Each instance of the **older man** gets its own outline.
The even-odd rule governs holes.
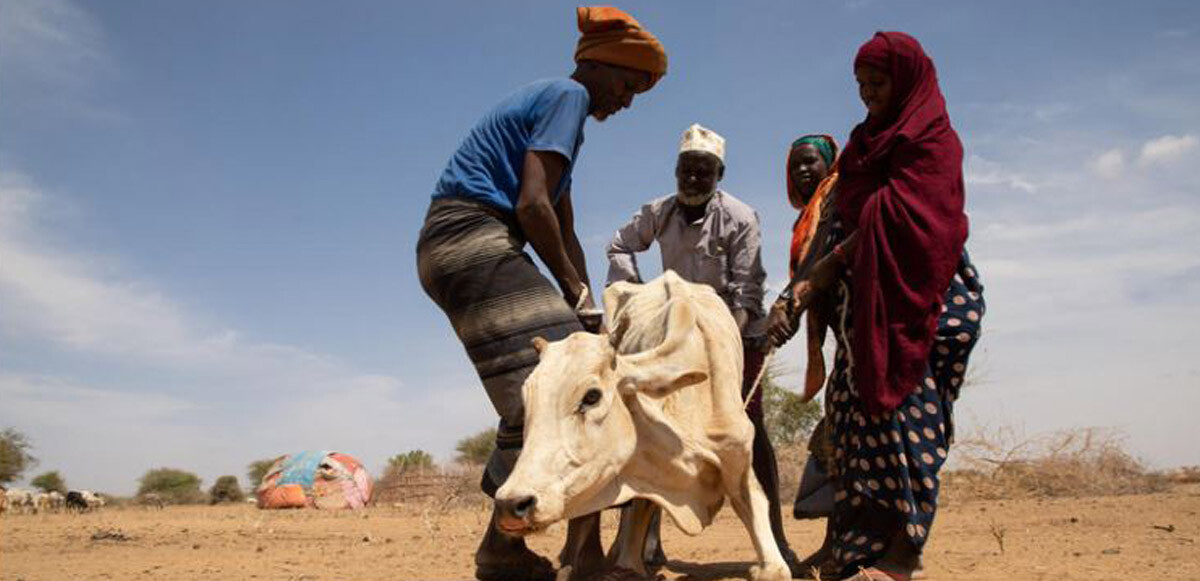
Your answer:
[[[607,249],[610,266],[606,283],[642,280],[635,256],[658,242],[664,270],[671,269],[688,281],[707,284],[714,288],[729,307],[742,332],[745,364],[743,396],[747,395],[762,367],[767,344],[763,298],[765,274],[761,261],[761,232],[758,218],[753,208],[717,187],[725,172],[725,139],[710,129],[694,124],[683,133],[675,170],[677,191],[647,203],[615,235]],[[746,410],[756,429],[753,447],[754,471],[771,504],[770,521],[776,541],[788,564],[795,570],[795,556],[788,546],[780,516],[778,475],[774,452],[766,433],[763,418],[761,390],[757,390]],[[653,562],[666,561],[658,541],[656,517],[647,549],[647,559]]]
[[[577,14],[581,35],[575,51],[576,69],[570,77],[538,81],[517,90],[484,115],[453,154],[435,189],[417,247],[419,275],[423,288],[449,318],[500,417],[496,450],[487,464],[481,487],[492,495],[510,474],[521,448],[524,416],[521,386],[539,359],[530,341],[536,336],[555,341],[586,327],[598,328],[600,321],[591,296],[583,254],[574,231],[571,176],[583,139],[583,125],[589,115],[600,121],[631,105],[634,95],[649,90],[666,71],[666,54],[657,39],[626,13],[609,7],[579,7]],[[515,579],[551,580],[555,577],[554,566],[528,549],[522,539],[502,535],[490,524],[476,554],[476,578],[485,581]],[[572,522],[565,558],[579,572],[600,561],[597,517],[587,522]],[[523,248],[528,240],[555,279],[561,294],[540,273]]]

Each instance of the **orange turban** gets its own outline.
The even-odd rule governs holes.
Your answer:
[[[658,78],[665,74],[667,69],[667,57],[663,47],[654,35],[642,28],[638,21],[617,7],[577,7],[578,27],[581,33],[575,54],[575,61],[591,60],[649,72]]]

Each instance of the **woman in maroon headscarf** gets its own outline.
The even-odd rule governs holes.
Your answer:
[[[826,394],[827,416],[833,436],[835,507],[831,521],[832,553],[844,576],[857,580],[908,580],[916,569],[935,514],[938,489],[937,473],[945,459],[952,433],[951,410],[983,312],[982,289],[963,251],[968,225],[963,209],[962,146],[948,118],[933,64],[916,40],[901,32],[881,32],[861,47],[855,61],[855,76],[869,116],[854,129],[837,165],[839,180],[833,197],[834,211],[817,230],[825,249],[811,253],[814,262],[799,268],[802,278],[789,286],[795,318],[821,296],[830,296],[836,305],[832,320],[838,347]]]

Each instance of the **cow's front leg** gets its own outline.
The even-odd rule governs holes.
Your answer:
[[[750,569],[750,577],[751,581],[783,581],[791,579],[791,573],[774,539],[769,523],[769,502],[751,471],[747,467],[740,478],[736,478],[728,494],[733,508],[749,532],[760,563]]]
[[[600,538],[600,511],[591,514],[569,520],[567,538],[559,555],[560,567],[559,578],[583,579],[603,570],[606,565]]]
[[[641,576],[650,577],[649,573],[645,566],[645,545],[651,522],[659,507],[647,499],[634,499],[629,506],[622,509],[620,524],[617,536],[610,550],[609,559],[613,566],[630,570]]]

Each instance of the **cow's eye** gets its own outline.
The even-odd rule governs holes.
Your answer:
[[[596,388],[591,388],[585,392],[579,406],[579,412],[584,412],[585,408],[593,406],[599,402],[602,396],[602,392]]]

